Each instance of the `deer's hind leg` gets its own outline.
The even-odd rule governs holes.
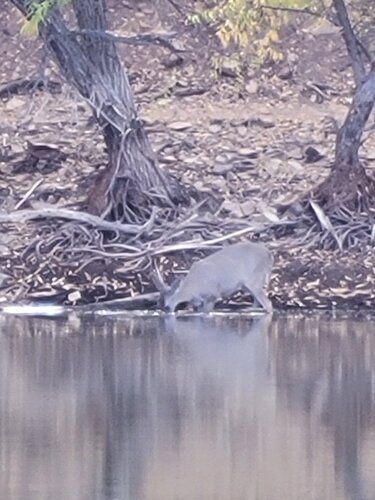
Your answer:
[[[272,303],[262,288],[252,288],[246,287],[247,290],[253,295],[255,303],[260,305],[267,313],[271,313],[273,309]]]

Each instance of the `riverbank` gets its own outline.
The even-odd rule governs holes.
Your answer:
[[[198,50],[198,40],[189,41],[192,51],[180,65],[168,65],[156,48],[130,49],[126,55],[140,116],[144,122],[161,166],[200,193],[207,203],[186,210],[174,224],[160,227],[158,215],[134,242],[126,231],[114,235],[98,221],[88,221],[84,214],[87,195],[107,160],[101,132],[92,119],[89,107],[64,83],[30,93],[1,95],[0,206],[2,213],[0,241],[0,302],[46,301],[67,304],[85,304],[156,292],[150,278],[151,259],[161,268],[169,282],[204,254],[202,242],[221,240],[261,239],[273,253],[274,263],[269,294],[276,308],[300,307],[317,308],[373,307],[375,303],[373,290],[375,261],[370,247],[341,252],[332,245],[317,221],[316,231],[310,234],[303,224],[296,228],[294,215],[280,216],[277,208],[305,194],[327,176],[333,157],[336,128],[344,118],[350,98],[350,82],[345,81],[345,57],[338,33],[307,35],[301,32],[297,47],[307,49],[313,35],[316,43],[309,59],[310,65],[318,64],[318,49],[329,51],[328,65],[319,71],[319,78],[335,87],[336,92],[325,92],[318,100],[311,85],[310,68],[296,61],[293,77],[283,68],[253,72],[242,78],[225,75],[213,75],[209,59],[195,60],[193,49]],[[39,52],[34,42],[26,42],[30,57],[26,62],[22,51],[18,25],[9,20],[9,35],[1,35],[9,60],[19,60],[20,66],[5,64],[2,69],[3,83],[34,71]],[[362,149],[362,158],[371,174],[375,157],[369,130]],[[165,231],[164,243],[155,244],[155,234]],[[146,67],[155,54],[159,57],[151,72]],[[148,20],[148,14],[140,8],[138,19]],[[217,45],[210,45],[211,56]]]

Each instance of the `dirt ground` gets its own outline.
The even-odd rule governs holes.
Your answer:
[[[120,47],[121,58],[130,75],[139,109],[162,167],[198,189],[215,196],[223,212],[243,221],[267,221],[277,217],[276,206],[287,203],[314,187],[327,176],[333,160],[335,133],[347,113],[352,91],[350,66],[340,34],[332,24],[309,18],[298,32],[292,29],[284,34],[282,46],[285,57],[283,62],[266,68],[250,67],[245,74],[234,76],[229,71],[218,74],[214,69],[214,59],[222,50],[214,34],[204,27],[187,27],[182,15],[167,1],[113,1],[108,3],[111,22],[116,33],[127,35],[150,32],[175,33],[174,44],[185,49],[181,61],[164,49],[157,47]],[[107,162],[100,130],[92,122],[90,108],[60,77],[49,61],[46,74],[57,83],[56,88],[2,97],[0,101],[0,211],[10,211],[26,206],[36,208],[45,203],[71,208],[81,207],[97,173]],[[291,240],[286,237],[271,245],[275,255],[275,266],[269,294],[275,305],[281,307],[371,307],[375,304],[374,263],[371,248],[353,252],[326,251],[317,248],[294,246]],[[20,78],[36,78],[40,72],[43,53],[37,40],[28,40],[20,34],[22,18],[6,1],[0,37],[2,57],[1,84]],[[3,269],[0,278],[4,300],[22,300],[27,294],[9,292],[5,276],[11,272],[12,255],[24,236],[24,224],[17,224],[0,234],[0,256]],[[51,159],[39,158],[32,164],[26,160],[29,143],[48,145],[60,152]],[[368,172],[374,170],[375,148],[373,132],[369,126],[361,153]],[[184,12],[192,8],[192,4],[181,2]],[[31,187],[33,191],[25,206],[23,201]]]

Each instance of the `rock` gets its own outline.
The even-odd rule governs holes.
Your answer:
[[[24,99],[21,98],[16,96],[17,97],[12,97],[5,105],[5,109],[11,111],[15,110],[26,105]]]
[[[25,149],[22,145],[18,144],[12,144],[11,149],[12,152],[16,154],[24,153]]]
[[[193,165],[195,166],[197,163],[197,158],[193,157],[186,157],[188,158],[184,158],[183,162],[185,162],[183,163],[190,166]]]
[[[240,208],[244,216],[248,217],[249,216],[255,212],[255,206],[253,201],[252,200],[248,200],[240,204]]]
[[[270,221],[276,223],[280,221],[279,217],[275,208],[271,207],[265,203],[263,202],[259,202],[257,207],[260,213],[262,213],[264,217]]]
[[[173,122],[168,125],[169,128],[175,131],[184,131],[189,129],[192,128],[192,124],[190,122],[176,121],[177,122]]]
[[[226,182],[223,178],[219,177],[216,178],[211,180],[210,182],[210,186],[219,190],[220,191],[225,191],[226,187]]]
[[[375,161],[375,145],[370,145],[372,144],[367,143],[364,148],[367,160],[373,161],[374,159]]]
[[[302,151],[300,146],[293,146],[287,149],[287,155],[291,158],[297,160],[298,160],[302,159],[303,155],[302,156]]]
[[[247,181],[249,178],[249,173],[246,171],[238,171],[237,169],[237,174],[238,178],[242,181]]]
[[[248,135],[249,131],[247,127],[243,125],[242,125],[237,128],[237,134],[241,137],[246,137]]]
[[[253,159],[258,157],[258,153],[253,150],[255,149],[249,148],[239,148],[237,151],[239,155],[248,157]]]
[[[6,245],[0,244],[0,255],[1,257],[5,257],[11,255],[11,251],[9,247]],[[2,274],[1,272],[0,275]]]
[[[231,164],[225,163],[227,164],[223,164],[217,163],[213,168],[213,173],[216,175],[224,175],[231,171],[233,169],[233,165]]]
[[[271,128],[272,128],[276,125],[273,122],[264,120],[260,118],[251,118],[247,121],[247,125],[250,126],[258,126],[266,129]]]
[[[304,168],[299,161],[293,159],[289,159],[287,162],[287,164],[288,172],[294,175],[298,175],[303,173],[305,170]]]
[[[246,159],[238,161],[237,161],[233,164],[233,168],[236,173],[240,173],[249,172],[249,170],[253,170],[255,168],[255,164],[250,160]]]
[[[226,164],[230,162],[232,158],[229,154],[220,154],[215,157],[215,162],[217,163]]]
[[[290,52],[287,57],[288,57],[288,61],[289,63],[294,65],[295,64],[299,61],[300,57],[296,53],[292,52]]]
[[[230,200],[226,199],[224,201],[222,205],[222,209],[228,212],[237,217],[243,217],[243,214],[239,204]]]
[[[308,146],[305,151],[304,153],[304,157],[305,163],[314,163],[318,161],[324,157],[318,150],[311,146]]]
[[[168,57],[165,57],[161,62],[163,66],[167,69],[171,69],[180,66],[184,61],[184,59],[180,56],[176,54],[173,54]]]
[[[227,172],[226,177],[227,181],[231,182],[235,182],[238,178],[236,174],[232,171],[228,171],[230,172]]]
[[[238,63],[235,61],[233,61],[228,60],[224,62],[219,70],[219,74],[222,76],[232,78],[236,78],[239,76],[240,70]]]
[[[247,73],[247,78],[250,80],[254,79],[256,76],[256,70],[253,68],[248,68]]]
[[[219,124],[210,124],[208,128],[209,132],[216,134],[220,132],[222,128]]]
[[[245,87],[246,91],[250,94],[256,94],[258,91],[259,87],[258,83],[254,80],[251,80],[251,81],[247,83]]]
[[[288,66],[284,66],[284,67],[280,69],[277,73],[278,78],[282,80],[288,80],[292,78],[293,77],[293,73],[292,69]]]
[[[265,165],[264,165],[267,171],[273,174],[275,174],[283,170],[283,166],[285,166],[285,161],[284,159],[276,158],[268,158],[266,159],[265,160]]]
[[[175,82],[175,86],[176,88],[180,88],[185,89],[191,86],[191,84],[190,80],[182,77],[179,77]]]
[[[162,156],[164,157],[160,157],[159,162],[160,160],[160,163],[170,164],[177,163],[176,157],[172,156]]]
[[[1,287],[5,286],[10,277],[8,275],[1,272],[0,273],[0,287]]]

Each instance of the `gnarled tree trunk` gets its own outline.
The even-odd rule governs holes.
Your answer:
[[[317,188],[316,192],[325,205],[346,204],[348,208],[365,209],[372,205],[375,209],[375,187],[374,180],[367,176],[364,168],[359,159],[359,152],[363,132],[375,102],[375,66],[374,64],[364,83],[358,87],[345,121],[338,133],[336,141],[335,160],[330,174],[326,180]]]
[[[334,208],[340,205],[344,205],[351,210],[364,210],[368,211],[371,207],[375,210],[375,181],[367,175],[364,168],[359,159],[359,151],[364,129],[375,103],[375,62],[372,62],[371,68],[367,75],[363,58],[371,59],[368,52],[356,37],[352,29],[344,0],[332,0],[343,31],[343,35],[352,64],[356,88],[355,94],[344,124],[338,132],[336,141],[335,160],[329,176],[314,192],[327,208]]]
[[[88,198],[88,207],[91,212],[118,220],[141,223],[148,218],[154,206],[174,206],[181,202],[187,201],[183,187],[160,169],[141,120],[137,116],[133,95],[127,75],[120,62],[114,40],[105,34],[107,27],[105,11],[105,0],[71,0],[78,26],[78,31],[70,31],[58,8],[51,9],[46,20],[40,24],[40,35],[65,77],[91,105],[95,116],[102,128],[109,157],[108,168],[97,182]],[[27,8],[28,0],[11,0],[24,14],[28,15]]]

